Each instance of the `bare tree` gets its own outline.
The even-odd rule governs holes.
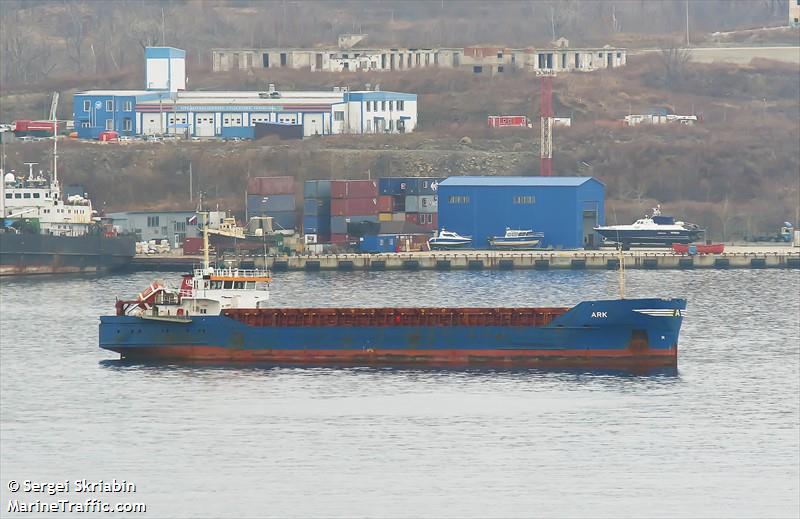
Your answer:
[[[691,53],[688,49],[682,48],[678,48],[673,44],[668,47],[661,46],[659,55],[660,61],[664,68],[664,82],[666,87],[669,88],[682,81],[685,76],[687,63],[691,60]]]
[[[85,26],[81,11],[81,7],[78,3],[64,1],[66,9],[67,21],[64,25],[66,30],[65,41],[68,55],[75,65],[78,72],[82,72],[82,52],[86,35]]]

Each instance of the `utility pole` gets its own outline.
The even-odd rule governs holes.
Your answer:
[[[688,48],[690,47],[689,24],[689,0],[685,0],[685,18],[686,40],[686,47]]]
[[[189,165],[189,193],[190,203],[194,202],[193,201],[193,176],[192,167],[192,163],[190,160]]]

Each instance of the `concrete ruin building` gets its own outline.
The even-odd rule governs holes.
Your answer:
[[[271,68],[278,67],[332,72],[353,71],[397,71],[432,67],[441,68],[466,69],[476,74],[498,75],[514,70],[534,71],[538,70],[573,71],[587,71],[624,66],[627,60],[626,49],[608,46],[592,48],[570,48],[568,40],[560,38],[546,48],[529,48],[517,49],[499,46],[473,46],[461,48],[424,48],[366,47],[360,46],[367,35],[340,35],[337,47],[305,48],[266,48],[212,49],[212,70],[218,72]]]

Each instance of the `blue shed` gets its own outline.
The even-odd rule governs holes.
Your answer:
[[[604,224],[604,184],[592,177],[450,177],[439,184],[439,227],[472,237],[475,248],[488,248],[488,239],[493,236],[502,236],[506,228],[517,229],[529,229],[544,233],[542,246],[555,248],[572,249],[595,246],[601,242],[593,227]]]

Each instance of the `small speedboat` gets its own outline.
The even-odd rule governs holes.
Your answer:
[[[704,232],[698,225],[675,220],[672,216],[665,216],[661,214],[660,206],[654,208],[652,216],[646,215],[643,219],[636,220],[633,224],[595,227],[595,231],[603,236],[607,242],[613,242],[621,244],[624,250],[632,245],[653,246],[662,246],[671,247],[673,243],[688,244],[700,239]]]
[[[448,231],[443,228],[437,233],[435,232],[433,237],[428,240],[428,245],[431,250],[441,250],[462,249],[470,246],[472,242],[472,238],[468,236],[464,237],[453,231]]]
[[[521,250],[537,248],[540,244],[544,236],[542,232],[535,232],[532,230],[518,230],[506,228],[504,236],[496,236],[488,239],[491,248],[502,249]]]

